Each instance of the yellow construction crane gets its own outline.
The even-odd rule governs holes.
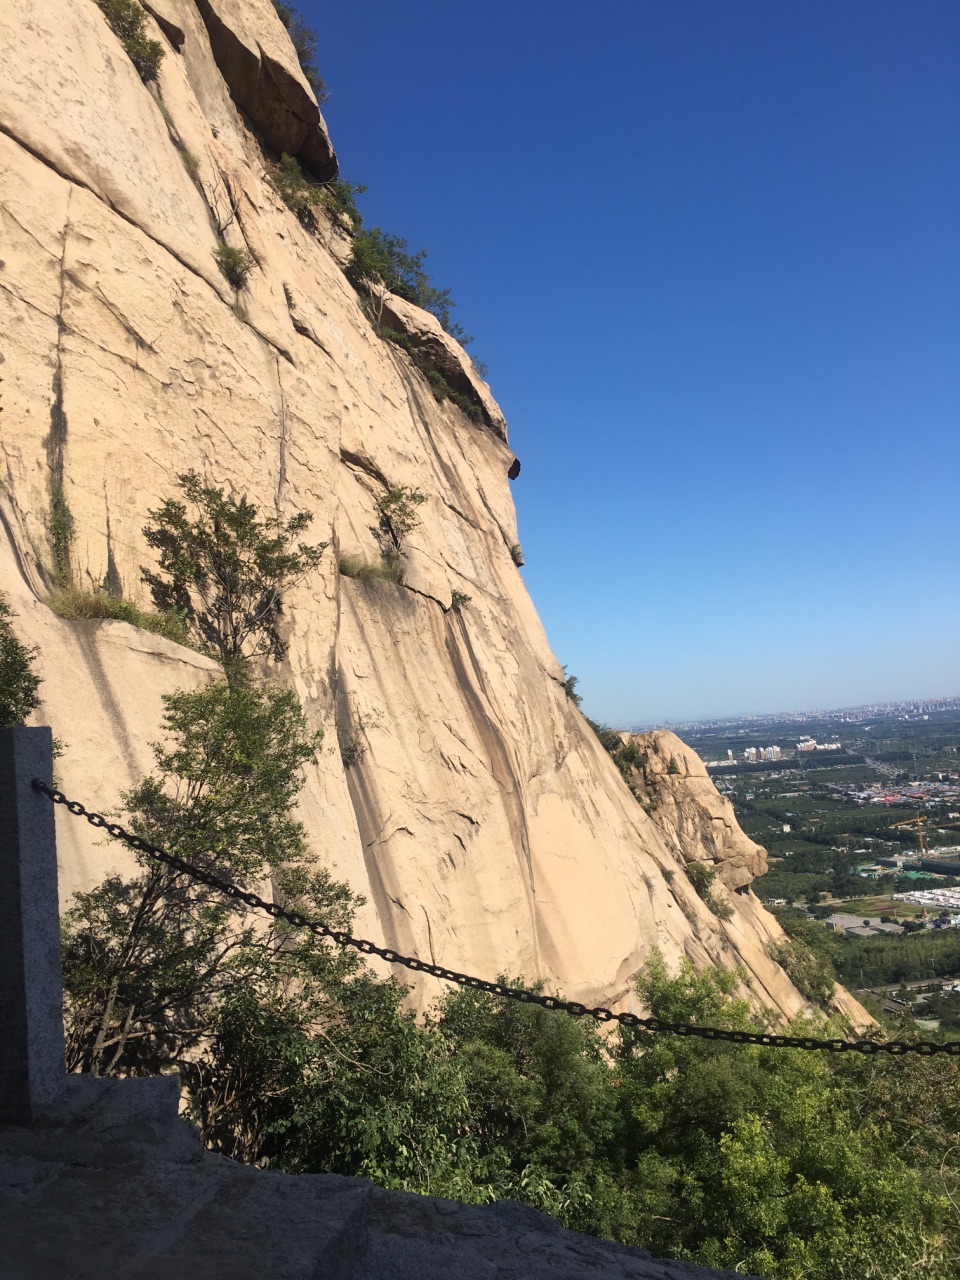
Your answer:
[[[925,837],[924,826],[929,820],[927,816],[918,811],[915,816],[906,821],[892,824],[892,829],[915,827],[917,832],[919,856],[923,857],[928,852]]]

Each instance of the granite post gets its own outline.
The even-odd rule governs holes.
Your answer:
[[[0,1123],[28,1124],[63,1097],[66,1087],[58,892],[54,812],[50,799],[31,787],[33,777],[52,783],[52,735],[49,727],[0,729]]]

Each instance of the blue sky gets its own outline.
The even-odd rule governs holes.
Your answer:
[[[514,485],[528,585],[558,656],[579,679],[587,713],[616,725],[960,692],[960,524],[956,491],[960,477],[960,4],[947,0],[615,0],[591,5],[564,0],[492,0],[485,4],[303,1],[301,8],[320,38],[318,61],[332,91],[325,111],[345,179],[369,185],[360,203],[364,218],[426,249],[434,282],[450,289],[507,418],[523,471]]]

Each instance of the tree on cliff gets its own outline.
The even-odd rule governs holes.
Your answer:
[[[178,476],[178,484],[186,502],[170,498],[157,510],[149,512],[152,522],[143,531],[148,544],[159,552],[158,570],[141,570],[158,609],[177,612],[201,647],[220,659],[230,679],[247,658],[264,654],[279,660],[287,650],[278,630],[284,592],[317,566],[327,543],[309,545],[297,540],[312,520],[312,515],[301,511],[285,522],[275,518],[260,519],[257,507],[245,498],[226,497],[222,489],[205,486],[194,471]]]

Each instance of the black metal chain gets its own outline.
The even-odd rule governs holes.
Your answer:
[[[868,1055],[883,1053],[899,1056],[912,1053],[924,1056],[943,1054],[960,1057],[960,1042],[935,1043],[923,1042],[824,1039],[732,1030],[671,1021],[594,1007],[479,978],[411,957],[327,926],[300,913],[264,899],[137,836],[66,796],[40,779],[32,779],[31,787],[107,834],[232,899],[329,940],[341,947],[348,947],[420,973],[506,999],[539,1006],[576,1017],[588,1017],[604,1023],[613,1021],[643,1030],[739,1044],[841,1053],[851,1051]]]

